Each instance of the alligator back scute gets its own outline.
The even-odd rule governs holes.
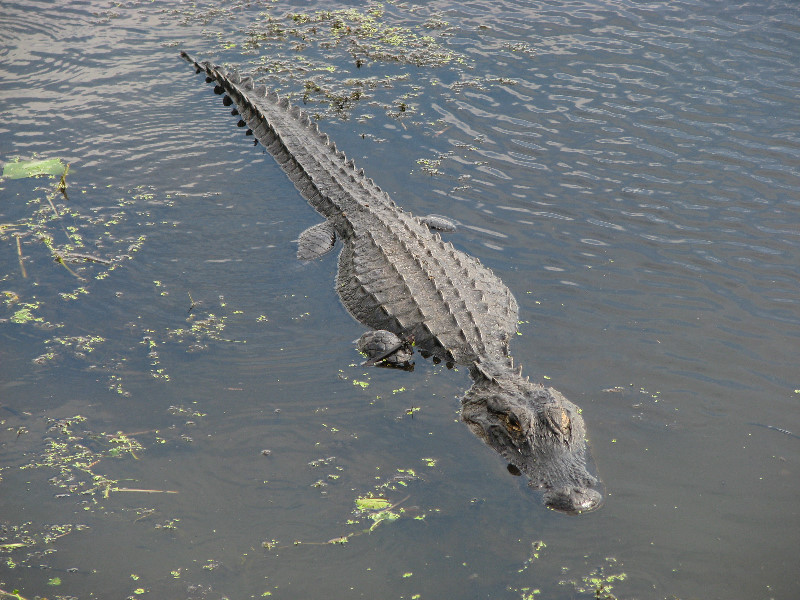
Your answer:
[[[241,76],[205,61],[198,63],[184,52],[180,55],[214,81],[223,93],[227,94],[235,103],[242,119],[251,130],[256,138],[284,169],[303,196],[320,212],[326,216],[352,206],[345,206],[333,208],[325,206],[332,200],[344,200],[356,193],[369,194],[373,202],[393,204],[386,194],[360,171],[355,170],[355,166],[316,125],[305,112],[290,104],[288,99],[262,86],[255,86],[250,76]],[[341,168],[347,166],[348,177],[343,180]],[[336,181],[336,185],[331,185],[331,175]],[[296,169],[295,164],[302,165],[301,169]]]

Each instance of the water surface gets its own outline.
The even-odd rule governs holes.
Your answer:
[[[1,24],[0,161],[57,157],[70,164],[67,199],[54,191],[55,179],[2,180],[0,392],[0,589],[30,597],[172,597],[591,598],[603,578],[605,598],[793,598],[800,586],[798,546],[800,281],[800,19],[794,2],[732,6],[722,2],[458,2],[351,4],[320,2],[177,3],[173,2],[5,2]],[[418,360],[414,373],[363,369],[350,341],[362,331],[339,304],[332,286],[336,257],[299,265],[292,240],[318,219],[267,155],[244,136],[208,87],[178,57],[179,50],[254,71],[321,117],[321,127],[404,207],[417,214],[445,214],[461,224],[450,240],[494,269],[517,296],[522,321],[511,351],[531,377],[555,386],[583,409],[595,463],[607,489],[604,507],[574,519],[550,511],[458,420],[458,399],[469,384],[468,375]],[[394,516],[380,523],[354,513],[356,498],[371,495],[398,503]],[[50,235],[58,252],[76,249],[113,262],[58,264],[42,238]]]

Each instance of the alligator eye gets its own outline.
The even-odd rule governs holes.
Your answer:
[[[571,422],[568,412],[561,406],[557,407],[550,407],[545,410],[545,421],[547,425],[553,432],[566,438],[570,437],[571,431]]]
[[[561,429],[564,431],[568,431],[571,424],[569,416],[566,411],[562,407],[561,412]]]
[[[505,417],[506,426],[508,430],[513,431],[519,433],[522,429],[519,420],[515,416],[511,414],[507,414]]]

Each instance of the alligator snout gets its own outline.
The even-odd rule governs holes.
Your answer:
[[[588,487],[563,487],[563,488],[547,490],[544,494],[544,501],[547,507],[557,511],[575,515],[593,511],[601,506],[603,499],[602,495],[595,489]]]

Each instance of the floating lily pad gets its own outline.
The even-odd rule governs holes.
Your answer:
[[[43,175],[56,176],[60,176],[64,173],[66,166],[59,158],[52,158],[54,159],[21,161],[6,163],[3,168],[3,178],[16,179],[40,176]]]

